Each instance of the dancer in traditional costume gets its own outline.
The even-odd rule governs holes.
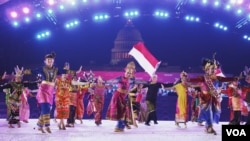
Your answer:
[[[230,119],[230,120],[229,124],[232,125],[240,125],[241,121],[241,115],[242,117],[241,113],[243,105],[242,96],[242,91],[241,89],[238,81],[234,81],[230,83],[229,84],[226,90],[222,90],[220,91],[224,94],[227,94],[230,98],[231,96],[231,109],[233,113],[233,115]]]
[[[242,91],[243,95],[244,105],[246,108],[248,112],[249,113],[245,115],[247,115],[247,119],[245,125],[250,125],[250,68],[246,66],[242,74],[244,76],[241,78],[244,78],[240,80],[242,87]]]
[[[9,128],[14,128],[13,124],[17,124],[18,128],[22,127],[21,126],[19,115],[19,110],[21,103],[21,96],[25,87],[33,87],[37,85],[37,82],[22,82],[23,74],[23,69],[21,69],[18,67],[16,67],[15,70],[15,77],[14,81],[7,83],[1,86],[1,89],[10,89],[11,94],[10,95],[7,102],[8,106],[10,109],[10,114],[8,120]]]
[[[36,90],[30,90],[29,88],[25,88],[23,91],[22,95],[21,96],[21,103],[19,111],[20,109],[20,121],[25,122],[23,123],[28,123],[28,121],[30,117],[30,106],[28,100],[29,97],[33,97],[32,92],[36,92]]]
[[[200,87],[194,87],[193,89],[192,87],[191,93],[190,93],[192,97],[191,106],[192,113],[191,116],[191,121],[193,122],[197,122],[199,126],[205,126],[201,123],[204,121],[200,118],[200,111],[201,103],[203,103],[203,101],[200,96],[201,92],[201,91]]]
[[[70,87],[69,92],[70,96],[69,101],[69,117],[67,118],[67,122],[66,127],[74,127],[75,121],[76,112],[77,100],[77,92],[79,87],[80,86],[76,85],[71,84]],[[76,77],[73,76],[73,80],[77,80]]]
[[[143,88],[143,84],[139,84],[138,89],[137,95],[136,98],[136,102],[139,103],[139,107],[138,118],[139,123],[145,123],[147,116],[147,109],[146,98],[147,88]]]
[[[9,98],[11,94],[11,89],[9,88],[5,88],[7,89],[3,89],[3,91],[5,94],[5,101],[7,109],[5,110],[7,111],[6,120],[8,121],[10,116],[11,110],[9,103],[8,105]]]
[[[173,87],[173,88],[176,92],[177,96],[178,96],[176,106],[175,123],[178,127],[180,127],[179,123],[184,123],[186,129],[187,125],[186,124],[188,120],[188,114],[189,116],[188,108],[189,110],[188,101],[188,90],[189,84],[187,82],[187,73],[183,71],[180,75],[180,81],[176,83]]]
[[[56,109],[57,115],[56,113],[56,118],[60,120],[59,121],[58,126],[59,130],[66,130],[64,120],[65,118],[66,120],[69,116],[69,109],[70,95],[69,91],[71,83],[72,80],[65,75],[67,74],[62,74],[61,76],[56,79],[56,93],[55,97]]]
[[[126,99],[129,89],[130,84],[129,83],[130,77],[131,79],[134,75],[135,71],[135,63],[133,62],[129,62],[126,67],[125,70],[124,76],[121,76],[113,80],[107,82],[110,83],[118,83],[118,87],[114,92],[111,99],[107,112],[106,117],[107,119],[117,121],[117,124],[114,130],[116,132],[123,132],[125,127],[126,122],[125,120],[126,112],[126,108],[127,104]]]
[[[105,95],[107,88],[104,81],[103,80],[101,76],[98,76],[97,81],[97,83],[92,85],[91,88],[93,89],[93,93],[92,93],[90,101],[88,105],[87,111],[89,111],[89,116],[92,112],[94,115],[95,124],[98,126],[101,124],[102,124],[102,116],[104,103],[105,97]]]
[[[75,119],[80,121],[81,125],[83,123],[82,118],[83,120],[84,114],[85,109],[83,100],[86,93],[88,92],[89,85],[90,84],[86,85],[79,86],[77,93],[77,99],[76,114]]]
[[[201,97],[203,100],[203,102],[201,104],[201,108],[200,115],[202,120],[205,120],[206,124],[205,128],[207,133],[211,133],[216,134],[216,132],[213,128],[213,122],[218,123],[219,121],[221,111],[220,102],[221,98],[217,90],[214,85],[214,81],[227,82],[234,81],[238,79],[233,77],[231,78],[222,77],[218,76],[215,75],[216,63],[214,60],[209,60],[211,59],[204,58],[202,61],[202,63],[203,69],[205,73],[203,76],[196,78],[189,78],[189,80],[187,81],[200,85],[201,91]]]
[[[39,75],[42,82],[39,85],[38,93],[37,94],[36,98],[41,112],[38,120],[37,127],[38,125],[38,130],[42,132],[43,133],[45,133],[44,128],[45,126],[45,130],[49,133],[51,133],[50,124],[50,115],[51,107],[53,103],[53,97],[55,89],[55,81],[58,75],[63,74],[67,74],[72,72],[70,70],[62,69],[57,68],[59,67],[54,66],[54,62],[55,60],[56,54],[52,52],[52,53],[46,55],[44,61],[45,65],[40,68],[39,68],[32,70],[25,70],[25,74],[32,74]]]

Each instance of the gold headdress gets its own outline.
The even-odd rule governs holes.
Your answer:
[[[216,67],[217,66],[213,63],[215,62],[211,60],[206,58],[203,58],[202,63],[203,70],[207,70],[208,68],[214,66],[212,67]]]

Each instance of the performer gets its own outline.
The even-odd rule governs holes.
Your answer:
[[[230,98],[231,96],[231,104],[230,104],[232,112],[233,112],[233,115],[229,123],[231,125],[240,125],[241,121],[241,111],[243,106],[242,95],[242,91],[238,83],[238,81],[234,81],[230,83],[229,84],[226,90],[221,90],[222,93],[227,94]]]
[[[85,111],[83,100],[85,95],[88,91],[89,85],[82,85],[84,86],[79,86],[79,88],[77,92],[77,102],[76,113],[76,117],[75,117],[78,121],[79,119],[81,124],[83,123],[82,121],[84,114],[84,109]]]
[[[60,78],[59,76],[56,80],[56,94],[55,98],[56,108],[56,118],[60,120],[58,126],[59,130],[66,130],[64,120],[65,118],[66,120],[69,116],[69,96],[70,98],[69,90],[71,83],[72,80],[68,77],[67,78],[66,74],[62,74]]]
[[[139,103],[139,104],[140,109],[139,107],[138,119],[139,123],[145,123],[147,116],[147,111],[146,98],[147,88],[143,88],[143,84],[139,84],[138,89],[137,95],[136,98],[136,102]]]
[[[69,105],[69,118],[68,116],[66,127],[74,127],[75,121],[76,110],[77,102],[77,91],[79,86],[77,85],[75,85],[71,84],[70,87],[69,92],[70,96],[69,100],[70,98]],[[77,81],[76,77],[74,76],[73,75],[73,80],[76,80]]]
[[[150,121],[153,120],[154,122],[154,124],[158,124],[157,119],[156,109],[157,95],[160,88],[165,88],[172,87],[173,85],[173,83],[169,83],[167,84],[159,82],[158,81],[158,77],[155,73],[151,78],[151,81],[149,83],[145,84],[143,84],[143,88],[148,88],[146,96],[147,112],[147,119],[145,123],[145,125],[150,126]]]
[[[3,92],[7,95],[5,97],[5,101],[7,109],[7,113],[6,120],[9,121],[9,119],[11,111],[10,105],[8,104],[9,98],[11,94],[11,89],[9,88],[5,88],[7,89],[3,89]]]
[[[135,72],[135,63],[133,62],[129,62],[126,67],[125,70],[124,76],[121,76],[113,80],[108,81],[108,83],[118,83],[118,87],[114,92],[111,99],[109,106],[107,111],[106,118],[110,120],[114,120],[117,121],[117,124],[114,130],[116,132],[123,132],[125,127],[125,123],[126,107],[127,103],[125,99],[126,99],[129,89],[129,79],[133,77]]]
[[[248,113],[247,116],[247,120],[245,124],[246,125],[250,125],[250,68],[246,66],[245,69],[242,74],[243,76],[241,80],[239,81],[241,82],[243,87],[242,90],[243,98],[244,102],[244,106],[248,107],[247,108]]]
[[[213,122],[218,123],[221,111],[220,106],[220,99],[221,101],[219,94],[215,88],[214,83],[214,81],[227,82],[234,81],[238,79],[239,78],[229,78],[217,76],[215,74],[216,64],[214,60],[209,60],[211,59],[204,58],[202,61],[202,63],[203,69],[205,73],[203,76],[196,78],[189,78],[189,80],[187,81],[200,85],[201,91],[201,98],[203,99],[203,103],[201,103],[201,109],[200,113],[201,119],[204,119],[206,123],[206,124],[205,128],[207,133],[212,133],[216,135],[216,131],[213,128]]]
[[[98,76],[97,81],[97,83],[92,85],[91,87],[93,90],[93,94],[90,96],[92,97],[91,100],[93,102],[89,102],[88,106],[89,116],[92,113],[94,113],[94,117],[95,123],[98,127],[101,123],[102,125],[102,116],[103,108],[104,104],[105,94],[107,87],[106,87],[104,82],[101,76]],[[91,105],[91,106],[89,105],[90,103]]]
[[[192,100],[191,103],[191,108],[192,112],[191,121],[193,122],[197,122],[199,126],[205,126],[201,123],[204,121],[200,118],[200,111],[201,103],[203,103],[203,101],[200,96],[201,92],[201,88],[199,87],[194,87],[191,91]]]
[[[129,80],[134,83],[130,83],[130,88],[128,94],[127,101],[125,121],[125,126],[127,129],[131,129],[131,126],[129,125],[135,125],[133,126],[138,127],[137,123],[136,122],[137,118],[138,120],[139,105],[140,104],[136,102],[136,95],[138,91],[138,84],[135,84],[135,80],[134,77]]]
[[[188,114],[189,116],[188,109],[188,87],[190,87],[190,86],[187,82],[187,73],[183,71],[180,75],[180,81],[176,83],[173,87],[176,92],[177,96],[178,96],[176,106],[175,123],[178,127],[180,127],[179,123],[184,123],[186,129],[187,125],[186,124],[188,120]]]
[[[33,97],[32,92],[38,92],[35,90],[31,90],[28,88],[24,88],[23,92],[21,96],[21,100],[20,111],[19,110],[20,114],[20,121],[23,121],[24,123],[28,123],[28,120],[30,116],[30,107],[28,101],[28,97]]]
[[[25,88],[25,87],[32,86],[36,86],[37,84],[37,82],[22,82],[23,74],[23,69],[21,69],[18,67],[16,67],[15,70],[15,77],[14,81],[10,82],[0,86],[1,89],[10,89],[10,93],[11,93],[8,99],[8,103],[7,101],[8,106],[6,106],[10,108],[10,114],[8,119],[9,128],[14,128],[13,124],[17,124],[18,128],[22,127],[21,126],[20,120],[19,117],[19,110],[21,103],[20,96],[21,98],[22,93]]]
[[[45,65],[41,67],[34,70],[25,70],[24,74],[31,74],[40,75],[40,79],[43,81],[39,84],[39,87],[38,92],[36,98],[39,105],[40,111],[41,111],[40,116],[38,120],[37,127],[38,125],[38,130],[42,132],[43,133],[45,133],[44,128],[45,126],[45,130],[49,133],[51,133],[50,124],[50,113],[51,107],[53,103],[53,96],[55,89],[55,81],[57,76],[61,74],[73,73],[69,70],[63,69],[59,69],[58,67],[54,66],[54,62],[55,60],[56,54],[52,52],[52,53],[45,55],[44,61]]]

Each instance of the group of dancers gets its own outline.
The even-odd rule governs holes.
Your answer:
[[[136,66],[133,61],[128,63],[124,70],[124,75],[118,77],[113,79],[104,81],[100,75],[96,78],[92,75],[87,76],[83,72],[81,68],[77,71],[71,70],[68,63],[61,69],[53,65],[56,57],[54,52],[45,56],[44,65],[36,69],[26,69],[15,67],[15,75],[13,79],[7,83],[3,83],[0,88],[5,90],[7,107],[8,123],[10,128],[14,128],[13,124],[17,124],[18,127],[21,127],[20,120],[27,122],[27,118],[23,119],[20,118],[22,114],[30,115],[21,107],[30,108],[24,104],[28,104],[27,99],[28,94],[35,92],[35,96],[40,110],[40,116],[38,117],[37,128],[41,133],[51,133],[50,124],[50,114],[53,103],[55,103],[55,118],[59,119],[58,128],[61,130],[66,130],[66,127],[74,127],[76,118],[82,121],[84,110],[83,97],[87,92],[89,95],[89,102],[86,110],[88,115],[93,114],[96,126],[102,125],[102,119],[105,94],[107,87],[113,84],[117,85],[116,89],[113,93],[107,111],[105,119],[118,121],[113,132],[124,132],[124,129],[131,129],[131,125],[138,127],[137,122],[143,123],[149,127],[151,123],[158,124],[157,119],[156,107],[158,90],[161,88],[166,89],[174,89],[178,97],[176,105],[175,123],[179,128],[182,122],[185,126],[189,119],[189,108],[188,97],[190,94],[193,98],[192,107],[192,121],[196,121],[201,125],[205,122],[205,131],[208,133],[217,134],[213,127],[213,123],[218,123],[221,111],[221,94],[227,94],[229,98],[229,106],[232,110],[231,119],[229,124],[236,125],[240,125],[241,121],[241,114],[248,116],[246,125],[250,125],[250,69],[246,67],[241,76],[235,77],[216,76],[216,71],[220,66],[218,62],[214,59],[203,59],[202,63],[202,67],[204,71],[204,75],[199,77],[190,78],[185,71],[180,73],[180,78],[178,81],[169,83],[158,82],[158,78],[157,74],[152,74],[149,81],[136,80]],[[33,74],[40,77],[34,81],[22,81],[23,76]],[[223,89],[214,85],[219,82],[226,82],[228,89]],[[5,72],[0,80],[8,79]],[[36,87],[36,91],[29,90],[29,87]],[[188,90],[192,88],[191,92]]]

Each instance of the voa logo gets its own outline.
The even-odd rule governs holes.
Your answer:
[[[226,129],[226,132],[228,136],[246,136],[246,133],[244,129]]]

